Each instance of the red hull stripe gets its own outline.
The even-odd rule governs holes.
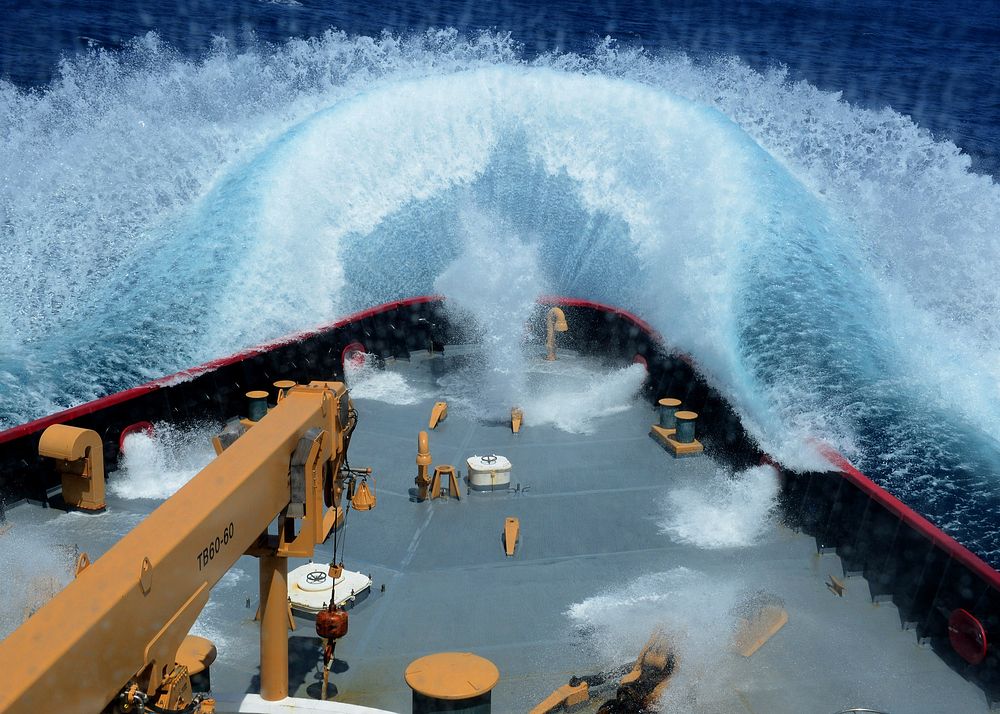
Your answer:
[[[820,444],[819,448],[822,454],[850,481],[869,496],[912,528],[933,542],[937,548],[967,568],[995,589],[1000,591],[1000,574],[981,559],[954,539],[946,534],[921,515],[874,482],[853,466],[845,457],[828,445]]]

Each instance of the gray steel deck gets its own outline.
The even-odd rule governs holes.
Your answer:
[[[495,712],[525,712],[571,676],[611,670],[636,655],[653,627],[661,620],[679,632],[680,666],[672,694],[681,700],[671,711],[712,712],[832,712],[857,705],[897,713],[987,711],[984,695],[901,628],[894,606],[872,604],[863,578],[850,578],[845,598],[836,597],[824,584],[829,574],[843,575],[836,555],[817,555],[813,540],[775,524],[761,542],[751,547],[709,550],[674,542],[660,530],[670,490],[710,482],[718,466],[706,457],[674,460],[646,435],[654,413],[644,403],[599,421],[594,435],[569,434],[550,426],[533,425],[530,411],[518,436],[505,425],[477,423],[453,405],[449,418],[430,435],[434,464],[449,463],[464,471],[465,457],[495,451],[513,462],[512,485],[521,484],[521,493],[464,493],[461,501],[416,502],[412,493],[418,430],[426,429],[432,403],[441,396],[434,378],[448,369],[452,356],[388,364],[429,396],[414,405],[398,406],[356,398],[360,421],[349,453],[352,466],[373,466],[377,477],[377,508],[348,514],[345,566],[373,575],[372,593],[351,609],[349,634],[338,644],[333,681],[338,700],[402,712],[410,711],[410,695],[402,676],[411,660],[435,651],[472,651],[495,661],[502,675],[492,699]],[[216,639],[220,654],[211,676],[219,692],[253,691],[257,675],[256,560],[245,557],[216,588],[196,631]],[[156,503],[110,498],[108,514],[89,517],[24,506],[10,510],[11,530],[28,532],[42,521],[58,533],[53,543],[76,545],[94,558]],[[732,593],[764,589],[785,600],[789,623],[750,659],[730,653],[724,636]],[[311,620],[296,617],[298,626],[290,639],[292,693],[315,697],[318,691],[320,655]],[[507,515],[520,518],[521,540],[514,558],[504,557],[500,534]],[[656,585],[676,582],[677,568],[691,569],[681,584],[666,598]],[[581,621],[566,613],[585,600],[593,617]],[[333,544],[326,545],[315,559],[329,560]]]

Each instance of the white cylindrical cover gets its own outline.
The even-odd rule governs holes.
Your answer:
[[[472,456],[467,459],[467,463],[470,471],[487,472],[496,471],[494,472],[511,471],[511,463],[506,457],[498,455],[487,455],[483,456]]]
[[[288,595],[293,608],[312,613],[317,612],[328,605],[334,582],[328,573],[328,565],[320,563],[309,563],[291,571],[288,576]],[[371,581],[366,575],[345,569],[336,582],[336,599],[338,605],[342,605],[355,596],[371,586]]]
[[[501,486],[506,487],[510,482],[511,462],[504,456],[491,454],[482,456],[472,456],[467,459],[469,481],[472,488],[483,489],[488,488],[492,489]]]

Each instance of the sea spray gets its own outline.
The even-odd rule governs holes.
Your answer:
[[[250,599],[251,607],[257,607],[259,595],[258,576],[253,567],[249,573],[239,563],[228,570],[213,587],[206,605],[192,627],[191,634],[209,639],[218,649],[220,664],[240,662],[240,653],[253,652],[259,645],[259,634],[251,628],[225,628],[219,625],[227,621],[224,611],[233,608],[232,603],[241,601],[245,597]],[[253,610],[244,613],[247,618],[253,617]]]
[[[592,435],[600,426],[601,420],[626,411],[636,403],[646,378],[645,368],[637,364],[612,370],[590,358],[566,352],[554,363],[543,360],[546,348],[536,340],[523,345],[524,371],[515,379],[503,372],[493,376],[493,398],[487,403],[483,398],[483,385],[489,378],[491,359],[477,350],[465,358],[465,364],[437,379],[438,395],[448,401],[450,409],[456,409],[483,421],[509,423],[511,405],[520,406],[526,423],[532,426],[550,426],[568,433]]]
[[[462,253],[462,208],[470,203],[513,228],[536,257],[550,291],[616,304],[644,317],[724,394],[759,445],[794,470],[824,467],[809,444],[820,438],[845,451],[861,468],[986,557],[999,559],[1000,392],[1000,283],[993,278],[1000,261],[1000,190],[990,178],[972,174],[969,158],[894,111],[858,109],[779,70],[759,73],[732,57],[705,62],[600,43],[589,56],[554,53],[528,61],[508,36],[437,31],[411,36],[350,37],[339,33],[236,52],[222,45],[196,61],[182,58],[150,35],[119,52],[93,51],[67,60],[48,89],[26,92],[1,81],[0,243],[8,248],[0,273],[2,423],[11,425],[387,300],[433,290],[436,279]]]
[[[703,481],[671,490],[666,498],[663,506],[665,514],[660,524],[660,530],[678,542],[709,549],[750,547],[758,542],[772,525],[772,516],[777,504],[779,485],[777,472],[771,465],[761,465],[733,475],[719,469],[708,482]]]
[[[0,580],[0,641],[20,625],[27,617],[72,580],[76,555],[71,544],[61,543],[57,532],[47,523],[43,525],[5,523],[1,527],[6,531],[0,535],[0,560],[3,564],[3,576]]]
[[[733,636],[749,603],[775,599],[765,590],[751,590],[755,579],[738,567],[735,571],[707,573],[680,567],[663,572],[643,574],[625,584],[572,605],[567,614],[610,669],[635,657],[649,636],[658,630],[673,649],[680,663],[659,704],[662,711],[695,711],[728,699],[743,671],[733,647]],[[766,464],[732,475],[719,469],[710,481],[673,489],[664,501],[665,516],[659,528],[676,541],[708,549],[747,547],[754,545],[769,528],[778,488],[777,471]]]
[[[539,376],[557,377],[546,385],[547,379],[536,379],[537,388],[530,397],[522,401],[525,417],[533,425],[550,424],[561,430],[571,433],[586,434],[594,433],[599,427],[600,420],[626,411],[634,405],[646,378],[645,368],[637,363],[608,373],[594,370],[570,379],[560,379],[563,365],[567,362],[565,357],[562,362],[556,362]]]
[[[3,569],[0,581],[0,641],[22,624],[26,617],[41,607],[74,579],[76,560],[80,553],[76,538],[88,543],[92,559],[106,551],[139,523],[141,515],[110,509],[100,514],[75,512],[61,513],[53,518],[37,522],[25,522],[13,514],[0,527],[9,526],[0,535],[0,563]]]
[[[156,422],[152,434],[137,432],[126,436],[124,444],[124,453],[117,472],[110,476],[107,487],[110,494],[127,499],[147,499],[164,500],[168,498],[206,466],[216,456],[210,440],[222,429],[218,424],[203,423],[180,426],[167,422]]]
[[[406,405],[415,404],[431,395],[409,384],[404,375],[389,369],[380,369],[375,355],[367,354],[361,364],[350,361],[345,362],[345,377],[352,400],[366,399],[396,405]]]
[[[462,239],[461,253],[435,279],[434,290],[444,295],[450,318],[456,324],[471,322],[481,341],[482,350],[477,353],[483,362],[474,381],[474,394],[468,395],[477,402],[481,415],[499,418],[526,399],[525,374],[528,360],[524,348],[527,321],[537,309],[535,300],[547,290],[539,265],[536,245],[525,241],[511,224],[499,216],[485,213],[469,203],[459,213]]]
[[[735,577],[710,576],[694,569],[679,567],[666,571],[644,575],[622,587],[612,589],[571,606],[566,613],[577,629],[582,631],[608,671],[633,662],[652,633],[661,631],[679,659],[679,666],[671,681],[669,696],[673,702],[682,704],[676,711],[698,711],[693,705],[700,699],[712,699],[716,693],[732,693],[728,687],[737,657],[730,646],[737,621],[735,609],[744,595],[742,583]]]

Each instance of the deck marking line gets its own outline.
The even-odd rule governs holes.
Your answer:
[[[460,443],[455,449],[453,453],[452,464],[458,464],[462,463],[462,456],[464,453],[468,453],[469,446],[476,432],[476,427],[474,423],[471,423],[467,429],[464,437]]]
[[[650,441],[648,434],[644,434],[641,436],[634,436],[611,438],[587,438],[587,446],[606,444],[623,443],[636,443]],[[566,440],[528,442],[516,445],[520,449],[546,448],[544,449],[572,446],[574,442],[571,438]]]
[[[429,525],[434,512],[433,509],[427,509],[427,513],[423,522],[414,533],[405,555],[400,565],[400,570],[404,570],[412,560],[416,552],[420,540],[423,533]]]
[[[378,495],[389,495],[405,499],[409,501],[412,497],[412,495],[408,493],[404,494],[380,487],[378,489]]]

